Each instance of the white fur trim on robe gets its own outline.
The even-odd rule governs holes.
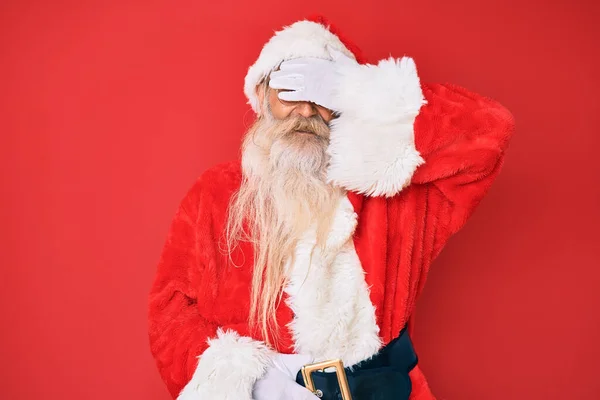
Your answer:
[[[209,346],[199,358],[198,366],[192,378],[179,395],[177,400],[200,400],[209,399],[232,400],[252,400],[252,391],[255,383],[266,371],[271,364],[274,352],[263,343],[248,337],[240,336],[237,332],[229,330],[225,332],[219,328],[216,339],[209,339]]]
[[[415,64],[412,58],[404,57],[400,59],[389,58],[381,61],[376,65],[347,64],[340,67],[341,78],[335,102],[340,111],[340,117],[331,122],[331,140],[328,150],[331,160],[328,175],[329,181],[348,190],[372,196],[393,196],[409,184],[414,172],[424,161],[415,147],[413,125],[421,107],[425,102]]]
[[[288,264],[289,282],[285,289],[288,296],[287,303],[296,316],[289,325],[294,339],[296,353],[309,354],[317,361],[321,361],[340,358],[347,367],[375,355],[382,345],[375,316],[375,309],[371,301],[362,266],[355,250],[352,238],[357,222],[357,216],[348,198],[344,196],[340,202],[324,251],[315,247],[316,237],[314,230],[307,233],[297,245],[294,264]]]

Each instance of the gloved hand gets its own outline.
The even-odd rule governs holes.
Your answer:
[[[273,366],[268,369],[264,376],[255,383],[253,390],[253,400],[318,400],[320,399],[307,389],[295,382],[296,376],[301,367],[312,362],[312,357],[306,355],[290,354],[278,354],[274,357]]]
[[[340,111],[335,103],[335,94],[339,85],[339,67],[353,65],[360,66],[357,62],[343,53],[328,46],[328,50],[333,60],[306,57],[283,61],[278,71],[273,71],[270,76],[269,86],[274,89],[287,90],[279,92],[278,96],[281,100],[290,101],[309,101],[334,111]]]

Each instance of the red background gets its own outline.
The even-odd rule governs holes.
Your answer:
[[[146,334],[146,297],[169,223],[180,199],[198,174],[215,163],[236,157],[242,133],[252,116],[241,91],[245,72],[274,30],[314,12],[324,13],[362,48],[371,63],[390,54],[414,56],[423,82],[454,82],[497,99],[514,112],[518,129],[510,148],[503,173],[466,228],[452,239],[435,264],[418,307],[416,341],[422,365],[439,399],[569,399],[600,398],[599,362],[600,358],[600,263],[597,256],[600,197],[598,79],[599,2],[566,1],[376,1],[356,7],[345,1],[235,2],[105,0],[101,1],[4,1],[0,10],[0,164],[2,183],[0,218],[2,232],[1,265],[0,397],[4,399],[169,399],[150,356]]]

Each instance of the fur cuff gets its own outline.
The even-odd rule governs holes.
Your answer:
[[[413,58],[404,57],[400,59],[391,58],[380,61],[378,65],[365,65],[349,64],[341,68],[340,90],[336,95],[335,104],[339,106],[341,115],[331,123],[331,140],[328,150],[332,160],[327,174],[329,181],[348,190],[372,196],[393,196],[409,184],[414,172],[424,161],[415,147],[413,125],[421,107],[425,102]]]
[[[224,400],[251,400],[254,383],[265,373],[272,360],[273,352],[262,342],[256,341],[248,337],[239,336],[235,331],[224,331],[219,328],[216,339],[208,339],[209,346],[199,358],[198,366],[192,378],[179,395],[177,400],[219,399]]]

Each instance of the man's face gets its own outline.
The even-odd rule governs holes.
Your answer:
[[[325,123],[329,123],[333,117],[332,111],[310,102],[292,102],[279,99],[278,95],[279,91],[271,89],[267,93],[269,106],[274,119],[283,120],[291,116],[301,116],[308,118],[318,115],[322,118]]]
[[[253,135],[253,142],[269,152],[269,161],[280,168],[285,165],[290,168],[315,173],[322,171],[327,162],[326,150],[329,143],[329,123],[333,118],[333,114],[330,110],[309,102],[290,102],[279,99],[278,95],[279,91],[268,87],[268,82],[263,82],[257,88],[257,95],[261,105],[260,116],[255,127],[256,131]]]

